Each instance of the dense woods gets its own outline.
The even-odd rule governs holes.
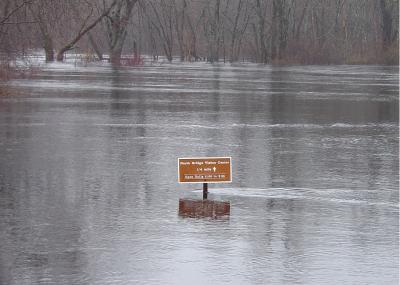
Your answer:
[[[158,60],[161,55],[165,60],[224,62],[251,61],[261,63],[286,64],[366,64],[370,63],[391,64],[398,64],[398,44],[399,0],[0,0],[0,49],[3,61],[30,54],[40,49],[44,51],[47,61],[63,61],[66,53],[71,52],[82,54],[98,59],[107,59],[118,65],[126,54],[134,57],[134,64],[141,64],[140,56],[147,55],[153,60]]]

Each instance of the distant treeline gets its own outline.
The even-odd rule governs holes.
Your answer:
[[[0,51],[4,58],[14,58],[28,53],[35,49],[42,48],[45,52],[47,61],[63,60],[66,52],[71,50],[101,59],[106,55],[112,63],[119,64],[124,53],[140,59],[141,54],[151,55],[155,60],[161,55],[170,61],[177,58],[183,61],[233,62],[242,61],[251,61],[261,63],[288,64],[398,64],[399,44],[399,0],[394,0],[0,0]]]

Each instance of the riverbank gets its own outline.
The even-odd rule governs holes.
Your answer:
[[[212,63],[208,62],[206,57],[198,57],[197,60],[184,60],[183,62],[179,56],[173,56],[171,62],[164,56],[155,56],[147,54],[136,56],[129,54],[122,55],[120,64],[119,66],[133,67],[148,66],[154,66],[168,64],[184,64],[203,63],[207,64],[240,65],[245,64],[284,66],[296,66],[300,65],[307,66],[351,65],[364,65],[368,66],[379,65],[395,66],[399,64],[399,51],[398,46],[391,48],[377,56],[378,53],[358,54],[349,55],[344,58],[336,55],[328,55],[322,51],[316,51],[315,53],[296,55],[296,54],[285,56],[280,59],[273,60],[265,64],[258,62],[252,58],[242,58],[232,62],[227,58],[221,58],[217,61]],[[39,72],[42,66],[46,65],[45,55],[42,50],[33,50],[26,55],[8,60],[5,57],[0,63],[0,81],[3,81],[15,78],[30,78],[38,72]],[[93,54],[74,52],[66,52],[64,61],[58,64],[72,64],[77,66],[110,65],[108,54],[103,55],[102,61]]]

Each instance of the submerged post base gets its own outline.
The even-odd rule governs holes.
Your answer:
[[[183,217],[200,218],[213,218],[211,219],[229,218],[230,212],[230,202],[217,201],[209,200],[203,200],[183,199],[179,199],[179,216]]]

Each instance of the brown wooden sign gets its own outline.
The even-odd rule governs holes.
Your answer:
[[[180,183],[227,183],[232,182],[231,159],[230,157],[201,157],[197,158],[178,158],[179,180]]]

